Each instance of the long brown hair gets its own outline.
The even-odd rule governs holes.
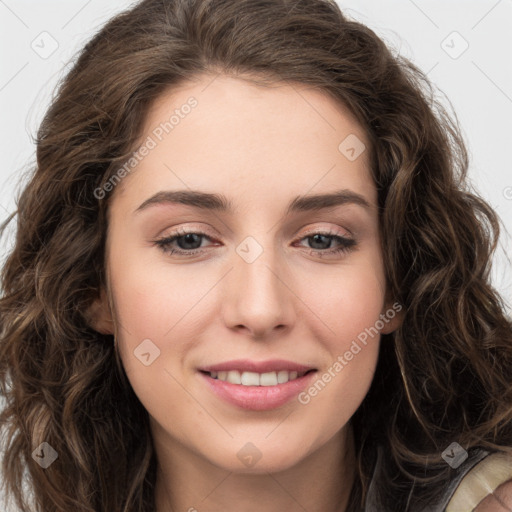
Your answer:
[[[488,273],[500,230],[497,215],[465,182],[468,158],[457,123],[440,105],[425,75],[410,62],[392,53],[370,28],[346,18],[332,0],[145,0],[110,20],[88,43],[61,84],[37,134],[37,163],[30,181],[17,199],[17,230],[15,244],[2,271],[2,297],[0,301],[0,385],[6,405],[0,416],[4,441],[3,466],[5,490],[25,512],[31,495],[37,511],[116,512],[148,512],[154,509],[155,457],[146,412],[128,383],[111,336],[92,330],[87,313],[105,282],[104,254],[109,196],[99,199],[94,191],[104,186],[135,150],[149,106],[165,90],[204,72],[251,77],[261,83],[301,83],[317,88],[348,107],[366,130],[371,143],[372,174],[378,191],[382,243],[389,294],[405,308],[403,324],[396,332],[384,336],[372,387],[353,418],[358,467],[348,511],[358,511],[364,504],[378,446],[384,450],[384,473],[377,485],[383,510],[403,511],[411,501],[411,489],[417,503],[429,501],[449,479],[452,470],[440,457],[444,449],[455,440],[468,451],[476,447],[512,452],[512,325],[505,315],[505,305],[490,283]],[[31,455],[45,441],[58,453],[58,460],[44,470]],[[22,483],[28,476],[29,492]]]

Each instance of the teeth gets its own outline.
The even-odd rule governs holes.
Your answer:
[[[265,373],[261,374],[259,378],[260,382],[259,382],[261,386],[270,386],[277,385],[278,381],[276,372],[267,372],[269,373]]]
[[[234,384],[239,384],[247,386],[272,386],[285,383],[291,380],[297,379],[299,375],[297,371],[288,371],[284,370],[277,372],[269,372],[258,374],[260,373],[245,371],[247,372],[241,372],[234,370],[228,371],[213,371],[209,373],[212,378],[228,382]],[[301,376],[305,373],[301,373]]]
[[[228,371],[227,378],[226,377],[227,382],[229,382],[233,384],[241,384],[241,376],[239,372],[237,371]]]
[[[289,372],[287,371],[279,371],[277,374],[277,379],[278,383],[284,383],[288,381],[290,377],[289,376]]]
[[[241,384],[245,385],[246,386],[259,386],[260,384],[260,376],[258,373],[252,372],[244,372],[240,374],[241,380]]]

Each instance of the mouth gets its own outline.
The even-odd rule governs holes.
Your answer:
[[[199,372],[208,390],[216,397],[226,403],[239,409],[253,411],[269,411],[291,403],[311,382],[318,369],[297,365],[290,365],[296,369],[279,369],[271,370],[267,367],[261,372],[242,369],[228,369],[224,363],[223,369],[200,369]]]
[[[220,371],[210,371],[199,370],[204,374],[208,376],[212,379],[221,381],[237,385],[262,387],[275,386],[299,379],[311,373],[316,371],[316,368],[303,371],[291,371],[285,370],[273,371],[261,373],[249,371],[228,370]]]

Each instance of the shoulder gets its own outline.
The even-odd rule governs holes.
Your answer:
[[[446,508],[446,512],[453,512],[464,510],[479,512],[503,512],[512,511],[512,454],[497,452],[487,456],[467,473],[460,483]]]

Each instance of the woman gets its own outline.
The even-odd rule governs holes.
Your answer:
[[[424,75],[408,61],[394,57],[373,31],[344,17],[333,1],[145,0],[109,22],[85,47],[50,108],[37,135],[37,170],[19,199],[17,240],[3,271],[3,297],[0,303],[2,392],[8,403],[2,415],[6,437],[3,463],[5,487],[24,511],[23,472],[28,470],[37,511],[262,510],[356,511],[497,510],[509,506],[512,429],[512,327],[501,299],[489,282],[489,267],[500,227],[494,210],[465,186],[467,156],[457,127],[434,100]]]

